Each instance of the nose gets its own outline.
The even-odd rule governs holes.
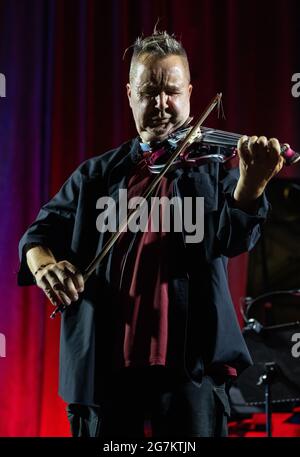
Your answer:
[[[162,92],[156,95],[158,96],[155,97],[155,101],[156,103],[155,108],[157,108],[161,111],[164,111],[168,106],[168,95],[164,92]]]

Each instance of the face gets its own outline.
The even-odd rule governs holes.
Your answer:
[[[138,133],[144,142],[157,141],[162,141],[173,131],[184,124],[189,117],[190,109],[190,98],[192,87],[189,83],[189,75],[185,60],[181,56],[173,55],[161,58],[144,55],[136,62],[135,71],[131,83],[127,85],[127,93]]]

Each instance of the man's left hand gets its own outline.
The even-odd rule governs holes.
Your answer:
[[[255,136],[250,137],[244,136],[239,139],[238,146],[240,177],[234,193],[234,198],[239,207],[245,207],[246,210],[263,192],[269,180],[280,171],[284,163],[284,159],[280,154],[280,145],[277,139],[273,138],[269,140],[263,136],[259,137]]]

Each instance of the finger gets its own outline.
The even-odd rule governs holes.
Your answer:
[[[51,295],[51,300],[53,303],[54,305],[54,301],[56,301],[61,302],[60,298],[55,295],[57,294],[54,293],[51,285],[47,279],[45,274],[41,275],[37,274],[36,277],[36,283],[38,287],[40,287],[50,300],[49,296],[50,297]]]
[[[280,156],[278,166],[278,172],[280,171],[285,163],[285,159],[281,154]]]
[[[256,141],[254,141],[252,145],[251,144],[253,157],[257,160],[259,160],[263,161],[267,158],[269,157],[268,141],[266,137],[264,136],[259,136]]]
[[[255,156],[258,148],[257,142],[258,138],[257,136],[251,136],[249,139],[248,144],[248,148],[250,152],[251,157],[253,158],[254,154]]]
[[[53,306],[59,306],[63,304],[63,301],[55,294],[51,288],[47,289],[45,289],[44,292],[45,293],[47,297],[50,301]]]
[[[275,174],[279,172],[283,166],[285,161],[284,155],[281,154],[281,146],[279,142],[276,138],[271,138],[268,143],[268,148],[270,152],[270,156],[273,163],[275,167]]]
[[[257,139],[256,143],[257,147],[262,149],[266,149],[268,146],[268,141],[266,137],[265,136],[261,136]]]
[[[55,291],[56,295],[60,298],[63,304],[67,306],[71,305],[72,301],[64,290],[60,289],[56,289]]]
[[[281,152],[281,148],[278,139],[274,138],[271,138],[268,143],[269,150],[276,155],[279,156]]]
[[[241,150],[242,149],[247,146],[248,140],[249,140],[248,136],[244,135],[239,139],[237,147]]]
[[[47,279],[43,277],[38,282],[37,280],[37,285],[41,288],[47,297],[51,302],[54,306],[58,306],[62,304],[63,302],[60,297],[58,297],[47,280]]]
[[[65,305],[70,305],[72,301],[72,294],[68,292],[68,291],[63,281],[61,281],[58,275],[59,275],[59,270],[60,269],[55,266],[47,271],[47,273],[45,273],[45,277],[49,283],[52,290],[53,290],[57,297],[59,297]]]
[[[50,284],[55,291],[61,293],[65,294],[71,301],[78,299],[78,295],[73,283],[69,275],[62,270],[56,265],[48,270],[48,279]]]
[[[74,283],[73,280],[74,275],[65,268],[64,270],[58,269],[57,268],[56,275],[60,282],[64,287],[64,291],[72,301],[76,301],[79,297]]]
[[[241,137],[238,143],[238,150],[240,158],[242,158],[243,161],[248,164],[251,162],[251,156],[250,152],[248,148],[249,138],[249,137],[245,135]]]
[[[64,305],[69,306],[72,302],[72,300],[67,293],[65,289],[64,285],[59,282],[56,282],[58,283],[53,284],[52,289],[53,293],[57,296]]]
[[[73,274],[72,279],[74,283],[75,287],[78,292],[83,292],[84,288],[84,280],[83,276],[74,265],[73,265],[68,262],[66,264],[66,268]]]
[[[77,273],[72,276],[72,279],[76,289],[79,292],[83,292],[84,290],[84,279],[81,273],[77,271]]]

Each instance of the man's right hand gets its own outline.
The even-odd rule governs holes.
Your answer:
[[[44,292],[54,306],[57,306],[61,304],[68,306],[79,298],[78,294],[84,290],[84,280],[82,275],[74,265],[65,260],[57,262],[50,249],[46,247],[38,245],[28,249],[26,255],[28,266],[35,278],[37,284]]]
[[[57,306],[58,305],[63,304],[68,306],[79,298],[78,294],[84,290],[84,282],[82,274],[78,271],[74,265],[67,261],[62,261],[47,265],[38,271],[35,276],[36,284],[42,289],[53,305]]]

